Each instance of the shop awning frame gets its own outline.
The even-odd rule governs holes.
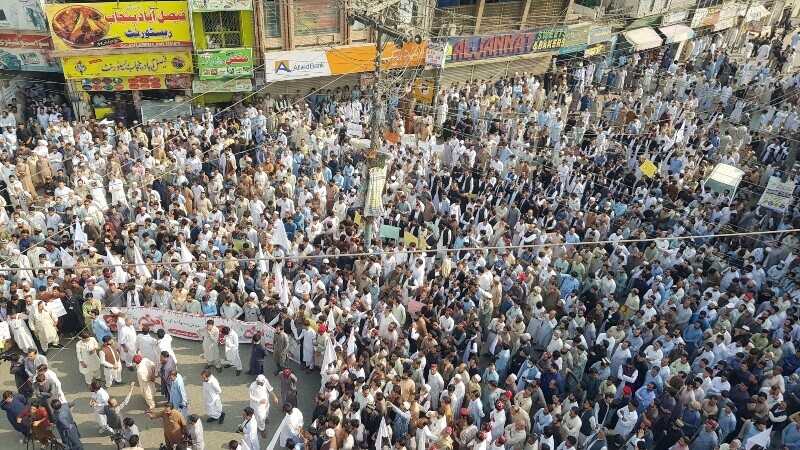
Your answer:
[[[674,43],[678,43],[694,38],[696,33],[688,26],[681,24],[675,24],[657,28],[666,38],[666,44]]]
[[[631,45],[635,51],[639,51],[651,49],[662,45],[663,39],[658,35],[656,31],[649,27],[645,27],[637,29],[623,32],[624,37]]]

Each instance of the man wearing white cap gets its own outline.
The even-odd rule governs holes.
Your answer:
[[[275,405],[279,404],[279,400],[275,393],[273,388],[265,376],[261,373],[250,386],[249,391],[250,406],[254,411],[256,425],[262,437],[266,438],[266,422],[269,412],[269,402],[268,402],[270,395]]]

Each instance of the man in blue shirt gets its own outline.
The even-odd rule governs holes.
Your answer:
[[[782,441],[784,445],[784,450],[800,450],[800,415],[796,415],[793,422],[785,427],[782,433]]]
[[[84,448],[80,439],[80,433],[72,415],[70,409],[74,407],[74,403],[62,404],[61,400],[55,399],[51,404],[53,412],[52,419],[59,433],[63,444],[70,450],[83,450]]]

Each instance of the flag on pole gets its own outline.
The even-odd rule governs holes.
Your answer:
[[[323,361],[321,367],[321,374],[325,374],[330,364],[334,363],[337,359],[335,348],[333,343],[333,339],[328,339],[326,343],[326,347],[323,356]]]
[[[333,310],[332,306],[329,310],[329,312],[325,322],[325,324],[328,329],[329,330],[334,331],[336,327],[336,323]]]
[[[277,246],[281,247],[287,255],[292,253],[292,247],[285,229],[283,221],[279,218],[274,224],[275,228],[272,235],[272,243]]]
[[[88,246],[88,237],[84,231],[80,220],[75,221],[75,227],[73,240],[79,248],[84,248]]]
[[[287,283],[282,274],[281,265],[279,264],[274,264],[274,271],[275,289],[279,292],[280,296],[280,302],[283,307],[289,306],[288,288]]]
[[[245,286],[246,288],[245,282],[243,276],[243,270],[239,270],[239,276],[237,286],[238,290],[243,293],[245,292]]]
[[[263,252],[261,244],[259,243],[258,247],[258,251],[256,255],[257,260],[259,269],[261,273],[265,273],[269,270],[268,269],[266,258]]]
[[[59,252],[61,264],[62,267],[74,267],[78,265],[78,263],[73,256],[69,254],[66,250],[63,249]]]
[[[382,417],[376,439],[376,450],[382,450],[384,445],[389,445],[389,437],[388,430],[385,417]]]
[[[109,253],[106,258],[109,266],[113,267],[113,278],[119,286],[119,284],[124,284],[127,278],[127,273],[122,269],[120,260],[113,254]]]
[[[138,245],[134,245],[134,258],[136,266],[136,270],[139,275],[145,278],[151,278],[152,276],[144,261]]]
[[[180,251],[182,267],[182,270],[187,271],[187,272],[191,270],[190,264],[195,260],[192,255],[186,246],[184,242],[181,242],[180,247]]]

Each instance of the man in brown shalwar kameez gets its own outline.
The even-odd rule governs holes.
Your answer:
[[[184,418],[180,412],[173,409],[172,405],[167,404],[161,412],[157,413],[147,413],[148,417],[152,420],[160,417],[163,421],[164,442],[169,450],[175,448],[179,450],[185,450],[186,446],[183,440],[183,434],[188,432],[188,428]]]

